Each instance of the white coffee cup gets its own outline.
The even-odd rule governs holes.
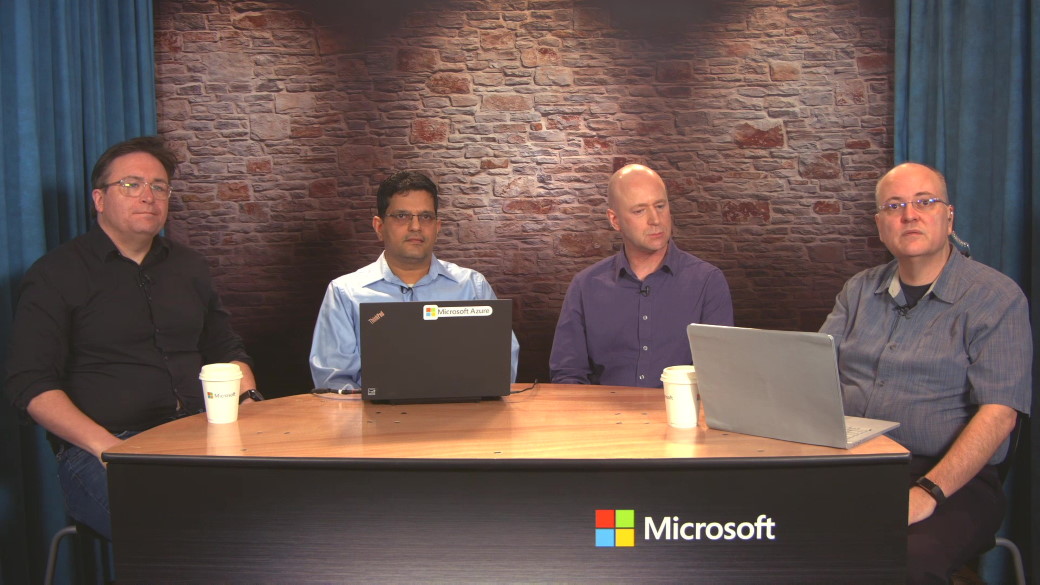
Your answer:
[[[667,415],[669,425],[675,428],[691,428],[696,427],[698,422],[697,393],[697,381],[695,367],[691,365],[679,365],[665,368],[662,373],[661,378],[664,387]]]
[[[240,382],[243,376],[241,369],[237,364],[229,363],[216,363],[203,365],[199,377],[202,383],[207,416],[209,423],[221,424],[235,422],[238,417],[239,395]]]

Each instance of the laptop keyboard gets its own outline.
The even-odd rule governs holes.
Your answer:
[[[858,427],[854,426],[846,425],[846,438],[847,442],[853,442],[857,438],[871,431],[870,427]]]

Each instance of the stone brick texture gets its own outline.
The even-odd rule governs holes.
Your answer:
[[[874,182],[892,162],[894,25],[891,0],[392,0],[339,2],[310,0],[157,0],[155,4],[159,132],[181,157],[168,232],[207,256],[226,305],[257,362],[261,386],[276,396],[309,390],[307,359],[314,318],[329,280],[374,261],[382,248],[371,227],[378,182],[399,169],[426,171],[440,185],[442,226],[437,256],[483,272],[501,297],[514,299],[514,327],[521,344],[520,381],[546,380],[554,327],[568,285],[574,273],[621,248],[605,217],[605,185],[613,170],[636,161],[658,170],[669,187],[677,245],[722,268],[730,283],[738,326],[810,330],[819,328],[843,282],[857,271],[887,260],[872,218]]]

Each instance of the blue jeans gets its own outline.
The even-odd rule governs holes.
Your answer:
[[[107,540],[111,541],[111,523],[106,469],[99,459],[88,452],[76,446],[66,443],[61,447],[56,456],[58,465],[58,474],[68,515],[76,521],[86,525]],[[115,435],[123,440],[137,433],[128,431]]]

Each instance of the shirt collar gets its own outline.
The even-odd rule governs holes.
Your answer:
[[[964,285],[958,276],[963,263],[969,261],[955,248],[950,255],[940,274],[923,295],[922,299],[931,294],[936,298],[948,303],[958,296]],[[906,299],[902,295],[902,289],[898,275],[898,261],[893,261],[890,265],[875,292],[876,295],[887,291],[890,296],[901,304]]]
[[[358,271],[366,274],[367,278],[364,283],[365,287],[381,280],[397,286],[409,286],[393,273],[385,259],[385,250],[379,257],[375,263]],[[439,277],[443,276],[457,282],[458,281],[434,255],[432,255],[430,271],[411,287],[416,287],[431,283]]]
[[[157,235],[153,240],[152,246],[148,254],[144,260],[141,266],[147,266],[164,259],[170,254],[170,246],[168,240],[165,238]]]
[[[115,258],[125,258],[105,231],[95,222],[87,234],[86,241],[88,249],[100,259],[106,261]],[[169,244],[166,239],[157,235],[153,239],[152,246],[141,265],[145,265],[165,258],[169,252]]]
[[[626,274],[633,279],[638,280],[628,260],[623,248],[615,256],[613,273],[616,279],[623,277]],[[672,266],[679,251],[673,240],[669,240],[667,251],[663,262],[660,268],[656,272],[663,272],[670,275],[675,275]]]
[[[971,261],[954,247],[943,270],[930,289],[933,296],[946,302],[951,303],[965,292],[969,284],[962,276],[965,265]]]

